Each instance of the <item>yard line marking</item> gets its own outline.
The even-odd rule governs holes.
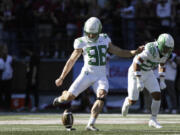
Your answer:
[[[31,124],[35,125],[40,124],[44,125],[49,124],[62,124],[60,119],[50,119],[48,120],[4,120],[0,121],[0,125],[6,125],[21,124],[19,125],[24,124]],[[123,120],[121,119],[104,119],[100,118],[102,119],[97,119],[97,124],[147,124],[149,120],[150,119],[126,119],[128,120],[124,119]],[[180,120],[160,120],[162,119],[158,120],[161,124],[180,124]],[[75,124],[87,124],[88,119],[75,118],[74,121]]]

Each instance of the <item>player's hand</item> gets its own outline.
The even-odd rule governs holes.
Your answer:
[[[55,80],[55,83],[57,87],[61,86],[63,83],[63,79],[61,78],[59,78]]]
[[[166,85],[164,77],[160,77],[160,89],[163,90],[166,88]]]
[[[139,91],[143,91],[144,87],[144,84],[140,77],[136,77],[137,81],[137,88]]]
[[[144,49],[144,45],[142,45],[138,47],[136,51],[136,55],[137,54],[141,53]]]

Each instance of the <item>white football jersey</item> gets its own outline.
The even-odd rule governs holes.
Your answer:
[[[82,70],[92,72],[94,72],[106,74],[106,56],[107,50],[111,41],[107,34],[100,34],[99,37],[96,42],[88,42],[88,41],[85,36],[75,39],[74,44],[74,49],[78,49],[82,48],[83,49],[83,53],[82,53],[84,61],[84,65],[82,69]]]
[[[137,62],[137,57],[140,56],[142,60],[143,59],[144,60],[143,63],[140,64],[141,70],[146,71],[152,70],[153,69],[157,67],[159,63],[165,63],[167,60],[170,54],[166,54],[165,56],[161,57],[160,58],[160,54],[158,48],[158,43],[156,42],[149,42],[151,43],[147,43],[145,46],[145,48],[143,52],[135,56],[134,61],[133,59],[133,64],[136,60]]]

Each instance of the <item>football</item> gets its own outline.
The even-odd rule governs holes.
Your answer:
[[[66,109],[63,113],[62,116],[62,124],[67,128],[72,128],[73,122],[74,120],[72,112],[71,112]]]

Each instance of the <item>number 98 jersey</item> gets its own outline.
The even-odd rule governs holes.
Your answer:
[[[74,44],[74,49],[83,49],[83,53],[84,65],[82,69],[82,70],[92,72],[96,72],[102,74],[106,74],[106,56],[107,50],[111,41],[107,34],[100,34],[99,37],[96,42],[88,42],[88,41],[85,36],[75,39]]]

